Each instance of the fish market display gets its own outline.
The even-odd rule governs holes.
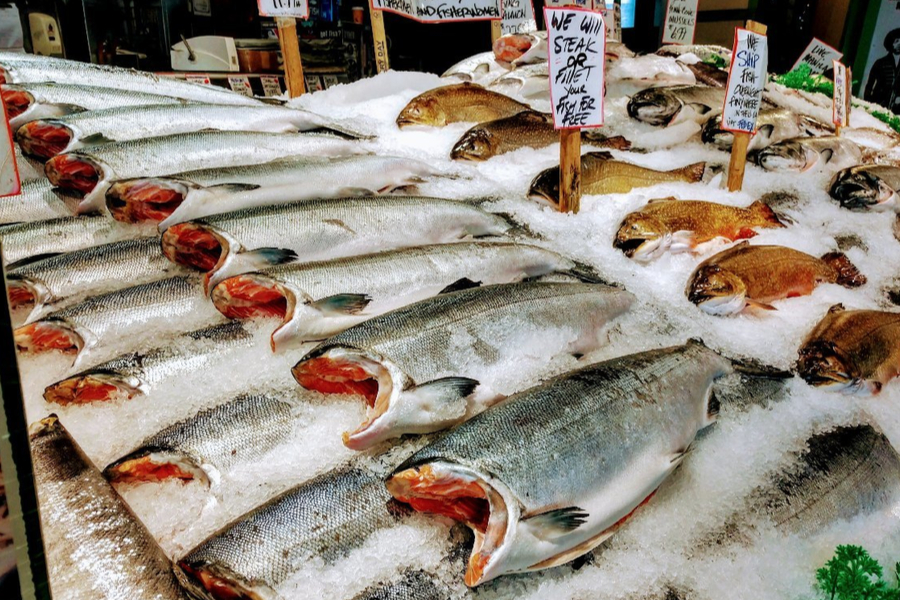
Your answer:
[[[636,188],[645,187],[668,182],[699,182],[706,172],[706,164],[701,162],[669,171],[659,171],[616,160],[609,152],[589,152],[582,155],[582,192],[586,194],[602,194],[627,193]],[[559,205],[559,167],[555,166],[541,172],[531,182],[528,193],[530,198],[555,206]]]
[[[32,120],[18,128],[15,139],[25,153],[39,158],[48,159],[58,154],[100,143],[113,141],[120,142],[145,138],[206,130],[279,133],[302,132],[315,129],[340,128],[336,123],[307,111],[279,106],[264,105],[254,106],[192,104],[170,104],[121,107],[83,112],[67,116]]]
[[[56,155],[45,164],[46,175],[53,185],[85,194],[78,206],[79,214],[101,210],[105,202],[105,195],[113,180],[152,176],[168,175],[189,170],[234,166],[244,164],[257,164],[291,156],[335,156],[359,153],[358,147],[355,143],[324,135],[308,134],[280,134],[228,131],[205,131],[110,143]]]
[[[256,206],[262,206],[308,199],[386,193],[421,182],[426,177],[440,174],[426,163],[407,158],[362,155],[329,159],[298,157],[259,164],[192,171],[167,176],[120,180],[113,183],[106,195],[106,206],[114,218],[122,222],[161,221],[160,229],[183,221]]]
[[[210,289],[228,277],[280,264],[297,261],[306,262],[431,243],[455,241],[468,237],[482,237],[506,233],[513,227],[505,218],[485,212],[474,204],[419,197],[388,197],[311,201],[248,209],[187,222],[168,228],[162,237],[163,252],[174,262],[207,272],[207,284]]]
[[[776,228],[784,226],[770,207],[758,200],[745,209],[708,202],[668,199],[652,200],[638,211],[628,214],[618,229],[613,245],[624,252],[626,256],[643,262],[657,258],[666,252],[699,251],[698,246],[719,238],[731,241],[753,237],[757,234],[754,228]]]
[[[3,198],[0,202],[0,225],[7,224],[47,220],[72,215],[72,210],[65,201],[54,192],[49,182],[45,179],[35,179],[21,182],[21,194]]]
[[[463,522],[477,533],[465,577],[466,584],[473,587],[507,573],[539,570],[563,564],[593,549],[614,533],[647,500],[684,459],[696,434],[714,420],[719,408],[710,392],[712,381],[732,370],[729,362],[696,341],[686,345],[627,356],[580,369],[513,396],[416,453],[397,468],[386,484],[393,497],[419,511],[441,514]]]
[[[828,129],[826,125],[813,121],[802,115],[798,115],[787,109],[777,108],[760,111],[757,121],[757,132],[751,138],[748,150],[753,151],[760,150],[774,144],[808,134],[813,135],[824,135]],[[704,142],[712,144],[725,151],[731,151],[734,133],[720,129],[721,123],[721,114],[705,123],[702,132],[702,138]]]
[[[698,266],[690,278],[685,292],[689,300],[700,307],[703,311],[713,315],[727,315],[739,313],[747,307],[775,310],[771,302],[782,299],[810,294],[819,283],[835,283],[851,289],[866,284],[866,279],[843,253],[832,252],[817,258],[802,252],[782,246],[752,245],[745,241],[706,260]]]
[[[829,194],[845,208],[853,210],[868,210],[881,211],[892,210],[900,212],[900,200],[898,200],[898,190],[900,190],[900,167],[885,165],[860,165],[843,170],[836,175],[830,187]]]
[[[513,116],[480,124],[468,130],[454,146],[451,152],[451,158],[461,160],[480,161],[524,147],[539,148],[559,142],[559,132],[553,128],[553,120],[550,114],[533,111],[523,111]],[[608,138],[590,129],[581,132],[583,142],[590,145],[627,150],[631,143],[621,136]]]
[[[796,366],[797,374],[810,384],[828,390],[867,394],[879,393],[883,386],[900,373],[900,313],[869,310],[848,310],[839,304],[832,307],[824,317],[808,335],[799,350],[799,356]]]
[[[423,125],[440,127],[457,122],[480,122],[512,116],[531,107],[506,96],[486,89],[476,84],[466,82],[437,88],[413,98],[402,110],[396,120],[398,126],[402,128],[413,125]]]
[[[187,596],[176,581],[170,562],[151,535],[138,520],[86,456],[55,416],[50,416],[32,428],[31,437],[34,459],[34,474],[41,503],[41,524],[45,535],[52,536],[54,543],[45,546],[52,593],[78,600],[186,600]]]
[[[834,170],[845,168],[858,164],[862,158],[862,152],[856,143],[841,137],[828,136],[826,137],[802,138],[782,141],[765,147],[756,154],[756,161],[762,168],[772,171],[804,171],[817,167],[822,167]]]
[[[344,434],[344,443],[357,451],[405,433],[425,433],[444,429],[479,411],[499,398],[504,363],[517,358],[517,348],[531,340],[545,340],[540,349],[532,349],[545,360],[561,352],[585,353],[601,345],[600,333],[607,323],[626,311],[635,298],[626,291],[595,284],[533,283],[499,285],[445,294],[374,318],[324,341],[304,356],[293,369],[294,377],[302,387],[328,394],[355,394],[363,396],[369,409],[366,421],[354,432]]]
[[[277,350],[301,341],[320,340],[380,314],[441,293],[483,285],[513,282],[554,272],[567,272],[577,268],[572,261],[554,253],[532,246],[512,244],[464,242],[420,247],[329,261],[287,265],[227,279],[213,288],[211,297],[219,311],[231,318],[266,316],[281,318],[282,322],[272,335],[272,347]]]
[[[647,124],[660,126],[687,120],[706,121],[721,113],[725,102],[725,90],[721,88],[714,88],[703,86],[683,86],[666,88],[652,88],[635,93],[628,102],[627,111],[629,116]]]

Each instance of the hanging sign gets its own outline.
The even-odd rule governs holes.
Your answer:
[[[851,92],[851,77],[849,69],[837,60],[833,60],[834,79],[833,106],[833,123],[838,127],[845,127],[849,125]]]
[[[308,0],[258,0],[258,11],[261,16],[272,17],[291,17],[301,19],[308,19],[309,15],[309,5]]]
[[[820,74],[825,72],[833,60],[841,60],[843,53],[814,37],[792,68],[794,71],[800,64],[807,64],[810,68],[812,74]]]
[[[755,133],[757,120],[767,76],[767,39],[765,35],[754,33],[744,28],[736,28],[732,59],[722,119],[722,129],[734,132]]]
[[[6,131],[0,132],[0,196],[6,196],[18,194],[21,192],[20,180],[15,155],[13,143],[12,132],[5,107],[5,103],[0,98],[0,109],[5,117],[2,120]],[[2,287],[2,279],[0,279],[0,288]],[[5,292],[0,289],[0,294]]]
[[[260,80],[262,85],[264,96],[269,97],[279,96],[283,93],[281,87],[278,76],[272,75],[261,75]]]
[[[235,92],[250,97],[254,97],[249,79],[247,76],[228,76],[228,83],[230,88]]]
[[[501,7],[501,0],[453,0],[449,2],[445,0],[373,0],[371,5],[374,10],[382,10],[403,15],[418,21],[431,23],[461,21],[490,20],[498,20],[502,18]]]
[[[532,0],[503,0],[502,5],[502,35],[537,31],[537,26],[534,14]]]
[[[662,44],[694,44],[699,0],[669,0],[663,32]]]
[[[555,129],[601,126],[604,121],[603,101],[606,34],[606,27],[602,16],[598,13],[576,8],[545,8],[545,21],[548,31],[550,90]]]

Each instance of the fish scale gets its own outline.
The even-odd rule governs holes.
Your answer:
[[[7,224],[47,220],[71,215],[72,211],[68,206],[53,190],[53,186],[44,178],[21,182],[21,192],[17,195],[3,198],[0,204],[0,225]]]

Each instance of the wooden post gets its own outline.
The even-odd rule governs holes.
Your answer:
[[[729,191],[741,191],[746,165],[747,151],[751,138],[751,134],[743,132],[735,132],[728,171],[727,184]],[[750,31],[757,34],[764,35],[767,30],[767,26],[753,21],[747,21],[746,28]]]
[[[567,212],[578,213],[580,209],[581,189],[581,129],[560,129],[560,180],[559,191],[560,201],[559,208],[560,212]]]
[[[305,91],[305,83],[300,53],[299,41],[296,26],[296,19],[292,17],[277,17],[276,21],[278,29],[278,35],[284,63],[286,84],[288,95],[292,98],[302,95]]]
[[[502,30],[502,20],[491,20],[491,38],[492,48],[494,43],[498,39],[503,35]]]
[[[388,48],[382,11],[374,8],[370,2],[369,11],[373,36],[374,52],[377,72],[382,73],[390,70]]]

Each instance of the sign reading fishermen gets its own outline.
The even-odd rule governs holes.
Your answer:
[[[694,43],[699,0],[669,0],[663,32],[662,44],[690,44]]]
[[[439,22],[473,20],[498,20],[502,18],[500,0],[372,0],[372,8],[401,14],[421,22]]]
[[[548,30],[549,48],[549,66],[552,110],[556,129],[596,127],[604,124],[604,92],[606,28],[602,15],[584,9],[568,8],[545,8],[545,21]]]
[[[741,28],[737,28],[722,120],[722,129],[734,132],[756,133],[756,125],[767,75],[767,64],[768,60],[766,36]]]
[[[258,0],[258,8],[261,16],[276,17],[292,17],[306,20],[309,16],[309,7],[308,0]]]

